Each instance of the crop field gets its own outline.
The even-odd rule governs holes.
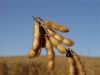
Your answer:
[[[55,62],[55,66],[54,70],[50,71],[47,69],[47,64],[48,62],[46,57],[42,56],[31,59],[25,56],[14,56],[10,57],[11,56],[7,57],[0,57],[0,75],[68,75],[69,70],[69,66],[67,61],[68,61],[66,57],[64,56],[56,56]],[[83,64],[87,75],[100,75],[100,58],[94,57],[81,57],[81,60]]]

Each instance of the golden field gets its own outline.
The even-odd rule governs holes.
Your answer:
[[[47,69],[47,65],[48,61],[46,57],[42,56],[31,59],[25,56],[14,56],[10,57],[11,56],[7,57],[0,57],[0,75],[68,75],[69,70],[69,66],[67,61],[68,61],[66,57],[64,56],[56,56],[55,62],[55,66],[54,70],[50,71]],[[94,57],[81,57],[81,60],[84,66],[85,70],[87,74],[88,75],[100,75],[100,58]]]

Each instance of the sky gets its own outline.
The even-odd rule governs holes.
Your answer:
[[[89,56],[93,56],[100,57],[100,0],[0,0],[0,56],[4,56],[23,55],[27,55],[28,52],[32,45],[33,31],[33,26],[34,28],[32,16],[37,16],[63,25],[69,28],[71,32],[67,33],[63,33],[59,32],[59,34],[63,35],[64,37],[72,39],[75,43],[76,44],[72,47],[71,48],[80,55]],[[42,55],[45,55],[46,52],[45,49],[42,49]],[[55,49],[54,49],[57,55],[59,55],[59,52]]]

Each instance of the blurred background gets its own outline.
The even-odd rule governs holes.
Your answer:
[[[63,35],[64,37],[72,39],[75,43],[76,44],[72,47],[71,48],[81,55],[84,56],[100,57],[100,0],[0,0],[0,56],[4,56],[23,55],[27,55],[28,50],[30,49],[32,45],[33,31],[33,26],[34,28],[32,16],[38,16],[44,19],[49,19],[47,20],[53,21],[68,27],[70,30],[70,32],[68,33],[63,33],[59,32],[59,34]],[[42,55],[45,55],[46,52],[45,49],[42,49]],[[55,49],[56,54],[59,55],[58,51]]]

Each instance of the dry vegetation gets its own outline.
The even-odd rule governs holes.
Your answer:
[[[55,66],[54,70],[50,71],[48,71],[47,66],[47,58],[43,57],[37,57],[33,59],[30,59],[26,57],[22,57],[18,56],[16,57],[0,57],[0,75],[68,75],[69,69],[68,61],[66,57],[62,56],[60,56],[56,57],[55,62]],[[86,70],[87,75],[100,75],[100,58],[93,58],[85,57],[81,57],[81,60],[85,68],[85,72]]]

